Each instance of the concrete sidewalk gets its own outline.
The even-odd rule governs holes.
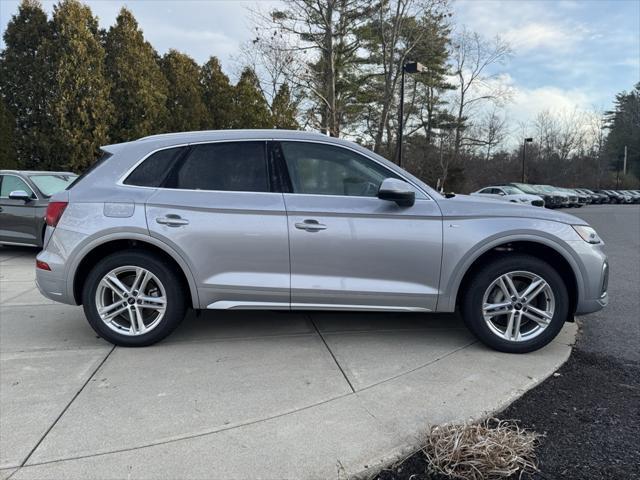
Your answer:
[[[478,344],[454,315],[239,312],[191,314],[174,334],[159,345],[142,349],[115,348],[97,337],[86,322],[81,308],[54,304],[40,296],[33,283],[34,252],[0,247],[0,479],[45,478],[204,478],[342,478],[393,458],[412,446],[430,424],[476,418],[500,408],[552,373],[568,357],[576,326],[567,323],[562,334],[544,350],[525,355],[500,354]]]

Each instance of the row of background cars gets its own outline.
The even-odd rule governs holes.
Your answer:
[[[584,188],[566,188],[547,185],[542,185],[519,183],[509,183],[485,187],[470,194],[475,196],[479,196],[516,203],[524,203],[539,207],[558,208],[580,207],[590,204],[602,204],[606,203],[625,204],[640,203],[640,190],[592,190]]]

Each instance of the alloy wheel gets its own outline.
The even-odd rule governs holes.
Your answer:
[[[500,338],[513,342],[524,342],[536,337],[542,333],[550,324],[555,312],[555,297],[549,284],[540,276],[527,271],[513,271],[501,275],[490,284],[483,297],[482,310],[483,317],[490,330]]]
[[[123,335],[136,336],[146,334],[158,326],[165,314],[167,298],[164,286],[154,274],[145,268],[134,266],[122,266],[112,270],[102,277],[96,290],[95,301],[98,314],[101,320],[112,330]]]

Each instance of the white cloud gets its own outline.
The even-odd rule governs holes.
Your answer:
[[[545,49],[549,49],[565,51],[572,50],[576,44],[580,41],[583,36],[583,31],[579,30],[570,30],[563,26],[551,23],[534,22],[508,29],[504,34],[504,38],[512,45],[513,49],[519,53],[525,53],[532,50]]]

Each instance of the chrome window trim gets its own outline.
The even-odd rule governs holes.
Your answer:
[[[395,174],[425,196],[425,198],[416,198],[416,200],[424,200],[433,201],[433,198],[423,189],[418,185],[408,179],[403,175],[390,169],[385,165],[376,159],[357,150],[350,147],[320,140],[294,139],[278,138],[260,139],[250,138],[248,139],[230,139],[212,140],[177,144],[158,148],[148,153],[139,160],[122,175],[116,183],[117,186],[131,188],[177,191],[202,192],[239,193],[285,194],[294,195],[316,195],[324,197],[349,198],[377,198],[366,196],[338,195],[306,194],[287,192],[266,192],[244,191],[216,190],[206,190],[176,189],[161,187],[153,187],[123,184],[127,177],[143,162],[152,155],[160,151],[176,148],[182,148],[194,145],[198,145],[229,142],[267,142],[272,141],[283,142],[287,141],[309,143],[314,143],[331,146],[348,150],[365,158],[374,162],[386,170]]]
[[[28,187],[32,194],[33,195],[35,196],[35,200],[39,200],[40,198],[35,191],[29,184],[29,181],[23,178],[19,175],[12,173],[4,173],[0,174],[1,177],[8,176],[12,176],[17,178],[21,180]],[[7,196],[0,196],[0,199],[9,199],[9,197]]]

